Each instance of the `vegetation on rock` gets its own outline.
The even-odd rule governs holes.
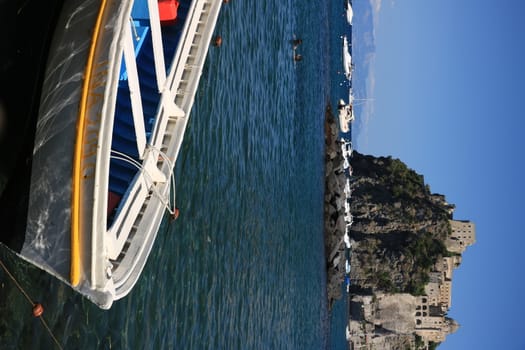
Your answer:
[[[429,186],[424,183],[424,177],[418,174],[399,160],[388,157],[373,157],[354,152],[352,163],[354,176],[351,209],[354,216],[354,224],[351,230],[351,236],[357,243],[354,247],[352,257],[353,276],[354,290],[367,290],[394,293],[406,292],[415,295],[424,295],[424,286],[429,282],[429,272],[439,257],[449,255],[443,243],[450,231],[450,205],[445,201],[443,196],[431,193]]]

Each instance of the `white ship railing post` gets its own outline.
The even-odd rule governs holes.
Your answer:
[[[166,74],[165,63],[162,40],[162,35],[160,23],[160,19],[157,0],[148,0],[148,4],[150,20],[152,39],[155,68],[158,89],[159,93],[163,91],[166,79]]]
[[[133,119],[135,128],[136,140],[138,153],[140,158],[143,159],[146,145],[146,133],[145,129],[143,111],[140,88],[137,68],[133,38],[131,31],[132,22],[130,20],[130,24],[125,27],[123,42],[124,50],[124,58],[128,80]]]

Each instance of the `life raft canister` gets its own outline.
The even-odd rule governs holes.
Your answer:
[[[175,0],[158,0],[158,4],[160,21],[162,25],[171,25],[175,23],[177,17],[177,13],[179,5],[179,1]]]

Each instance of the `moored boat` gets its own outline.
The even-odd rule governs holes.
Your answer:
[[[350,212],[350,204],[349,202],[345,200],[344,204],[345,208],[345,214],[349,214]]]
[[[343,235],[345,246],[346,244],[346,248],[349,249],[351,248],[351,243],[350,239],[349,234],[348,232],[345,232],[344,237]]]
[[[340,99],[338,105],[338,116],[340,128],[341,132],[346,133],[350,131],[350,129],[349,125],[355,118],[353,112],[352,104],[346,104],[343,99]]]
[[[350,81],[352,77],[352,59],[351,55],[349,51],[349,45],[348,40],[346,35],[345,34],[342,38],[342,50],[343,66],[345,77]]]
[[[347,0],[345,4],[346,12],[346,18],[349,25],[352,25],[353,19],[353,12],[352,5],[349,0]]]
[[[344,192],[346,196],[347,200],[349,198],[351,198],[351,193],[350,180],[347,178],[345,183]]]
[[[181,146],[200,77],[222,2],[218,0],[132,0],[124,1],[108,0],[94,1],[76,0],[65,3],[53,38],[42,93],[34,147],[30,194],[25,242],[19,255],[64,281],[102,308],[109,308],[113,302],[128,294],[139,278],[167,210],[176,217],[173,170]]]
[[[352,225],[353,223],[353,217],[351,213],[345,213],[344,219],[347,226],[348,225]]]
[[[351,141],[347,141],[344,139],[342,139],[341,148],[343,157],[348,158],[346,157],[351,157],[353,153],[352,143]]]

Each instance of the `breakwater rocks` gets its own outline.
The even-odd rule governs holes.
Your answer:
[[[346,250],[346,246],[344,240],[344,235],[347,230],[347,222],[345,219],[345,202],[349,203],[344,190],[349,178],[349,168],[345,169],[345,158],[342,153],[341,142],[338,137],[339,133],[339,129],[330,107],[327,107],[325,118],[325,155],[326,159],[325,174],[324,220],[325,225],[324,229],[325,235],[325,255],[327,259],[327,293],[330,307],[333,301],[342,297],[342,286],[345,276],[345,264],[348,257]]]

